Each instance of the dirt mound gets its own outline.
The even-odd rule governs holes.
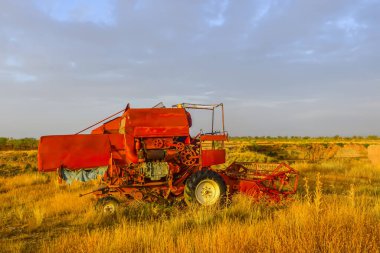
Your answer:
[[[368,148],[368,157],[372,163],[376,165],[380,165],[380,145],[370,145]]]
[[[367,158],[367,152],[366,148],[362,145],[358,144],[348,144],[346,145],[345,145],[341,148],[338,151],[335,156],[337,158]]]

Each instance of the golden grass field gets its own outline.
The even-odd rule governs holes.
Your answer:
[[[230,206],[223,208],[197,208],[180,205],[164,206],[156,204],[136,203],[124,207],[114,216],[100,216],[94,209],[95,200],[91,195],[80,198],[78,193],[84,193],[96,188],[98,182],[84,184],[76,183],[70,186],[58,184],[54,174],[40,174],[35,171],[36,163],[36,151],[0,151],[0,252],[184,252],[380,252],[380,166],[376,160],[380,154],[378,147],[365,144],[323,145],[318,147],[308,143],[298,148],[296,144],[272,143],[274,148],[263,148],[254,143],[234,140],[229,147],[229,160],[270,161],[285,157],[284,150],[288,152],[292,166],[300,172],[301,177],[299,189],[293,200],[276,205],[268,203],[258,203],[245,196],[235,195]]]

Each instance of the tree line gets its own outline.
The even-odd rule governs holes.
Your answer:
[[[344,137],[338,135],[331,137],[322,137],[324,136],[319,137],[299,136],[276,136],[278,137],[270,136],[238,136],[230,137],[231,140],[256,140],[260,139],[265,140],[278,140],[276,141],[285,140],[310,140],[308,139],[317,140],[379,140],[380,137],[375,135],[365,136],[360,136]],[[34,138],[26,138],[16,139],[12,138],[0,137],[0,150],[31,150],[38,149],[39,140]]]
[[[33,150],[38,148],[39,141],[37,139],[33,138],[26,138],[16,139],[12,138],[0,137],[0,150]]]

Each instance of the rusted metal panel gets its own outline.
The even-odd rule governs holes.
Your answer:
[[[188,127],[184,126],[185,127],[135,127],[134,130],[134,136],[137,137],[160,137],[181,136],[188,136],[189,134]]]
[[[265,196],[271,200],[277,202],[283,198],[296,192],[298,185],[299,173],[287,164],[283,163],[268,163],[268,164],[248,162],[234,162],[225,169],[221,174],[226,181],[231,182],[239,192],[258,198]]]
[[[225,159],[226,151],[223,149],[218,149],[216,150],[202,150],[202,166],[204,167],[208,167],[208,166],[220,164],[225,163]]]
[[[223,134],[222,135],[218,134],[219,135],[203,135],[200,137],[201,141],[226,141],[228,140],[228,136]]]

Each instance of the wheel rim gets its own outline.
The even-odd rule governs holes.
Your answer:
[[[198,202],[203,205],[207,206],[215,204],[219,199],[220,195],[220,188],[218,184],[214,180],[206,179],[200,182],[197,186],[195,190],[195,196]]]
[[[115,205],[112,203],[109,203],[105,204],[103,208],[103,212],[107,214],[111,214],[115,213],[116,209]]]

